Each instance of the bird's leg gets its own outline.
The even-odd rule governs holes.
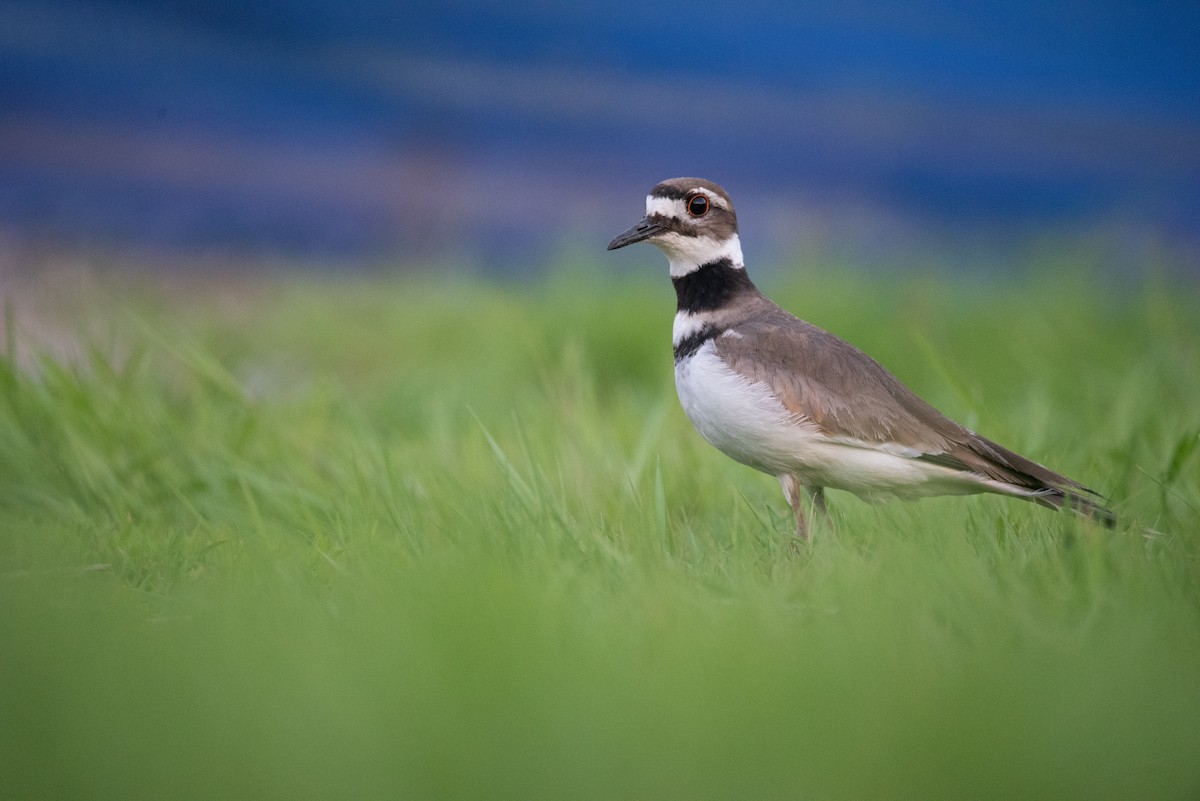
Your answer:
[[[818,486],[809,488],[814,507],[826,522],[829,518],[829,512],[823,487]]]
[[[793,474],[781,474],[779,478],[785,497],[795,516],[796,524],[795,539],[802,542],[807,541],[808,537],[808,528],[804,505],[804,500],[800,482]],[[824,508],[823,493],[813,497],[820,497],[820,508]],[[820,488],[815,492],[820,493]]]
[[[796,519],[796,530],[794,536],[797,542],[807,542],[809,535],[808,521],[805,509],[805,498],[801,488],[807,489],[812,501],[812,506],[823,519],[828,521],[829,513],[824,490],[822,486],[810,487],[803,486],[797,477],[791,474],[783,474],[778,477],[786,499],[793,511]]]

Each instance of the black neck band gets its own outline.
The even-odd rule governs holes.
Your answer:
[[[744,269],[734,266],[730,258],[722,258],[716,261],[705,264],[686,275],[672,278],[677,295],[677,311],[693,313],[718,309],[725,305],[728,300],[741,292],[755,289]]]

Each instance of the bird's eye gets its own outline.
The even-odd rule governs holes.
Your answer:
[[[710,207],[708,198],[702,194],[696,194],[688,201],[687,208],[689,214],[695,217],[700,217],[707,213]]]

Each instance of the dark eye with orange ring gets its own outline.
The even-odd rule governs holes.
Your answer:
[[[689,214],[695,217],[700,217],[707,213],[710,207],[708,198],[702,194],[697,194],[690,198],[687,205],[687,209]]]

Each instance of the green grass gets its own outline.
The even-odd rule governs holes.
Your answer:
[[[67,294],[51,282],[10,301],[8,353],[0,367],[0,797],[7,799],[420,798],[689,799],[1188,799],[1200,794],[1200,311],[1194,288],[1154,284],[1098,292],[1083,278],[985,286],[937,277],[820,276],[807,268],[772,293],[791,309],[861,345],[947,414],[1108,494],[1122,519],[1115,531],[1005,498],[979,497],[872,506],[833,492],[834,525],[819,525],[810,548],[792,549],[789,515],[775,480],[728,461],[692,432],[673,395],[669,335],[674,298],[661,271],[615,285],[575,275],[522,286],[376,277],[139,284],[113,278]]]

